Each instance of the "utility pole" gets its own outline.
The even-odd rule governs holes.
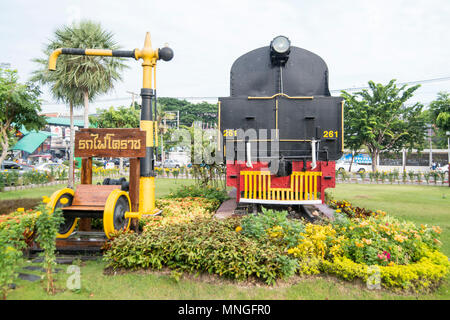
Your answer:
[[[428,125],[427,130],[429,141],[429,167],[431,168],[433,164],[432,149],[432,129],[431,125]]]
[[[135,96],[137,97],[140,95],[137,93],[135,93],[131,91],[125,91],[128,93],[132,95],[132,105],[134,108],[135,100]]]

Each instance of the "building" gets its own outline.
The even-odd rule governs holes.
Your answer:
[[[16,151],[16,157],[26,160],[29,162],[40,162],[43,160],[59,158],[64,159],[68,159],[70,148],[70,117],[62,117],[57,114],[45,114],[47,122],[47,124],[42,131],[29,131],[22,127],[16,135],[21,138],[11,149],[12,151]],[[74,117],[74,128],[76,132],[80,127],[84,127],[84,122],[81,117]]]

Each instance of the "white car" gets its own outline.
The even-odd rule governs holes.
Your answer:
[[[353,162],[352,167],[351,165],[352,172],[365,172],[369,170],[370,169],[370,165],[364,165]],[[338,161],[336,161],[336,167],[335,165],[336,171],[350,171],[350,162]]]
[[[53,171],[66,170],[67,170],[67,167],[65,165],[56,163],[43,163],[36,166],[35,167],[36,170],[40,171],[51,172],[53,168]]]
[[[449,164],[446,164],[446,165],[439,167],[436,168],[436,170],[440,172],[444,172],[448,174],[449,170]]]
[[[113,162],[107,162],[105,166],[105,169],[114,169],[115,167],[115,163]]]
[[[179,168],[183,166],[182,163],[176,160],[170,159],[166,159],[162,164],[164,168]]]

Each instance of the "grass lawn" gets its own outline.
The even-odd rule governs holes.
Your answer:
[[[81,290],[77,293],[68,290],[62,291],[53,296],[47,295],[44,291],[44,283],[38,282],[32,283],[21,280],[16,280],[17,288],[9,292],[8,299],[171,299],[335,299],[450,299],[449,277],[435,293],[423,295],[409,294],[397,294],[384,290],[368,290],[363,284],[346,282],[328,276],[290,279],[288,283],[281,282],[275,286],[253,285],[246,283],[235,283],[207,276],[197,280],[194,276],[185,276],[177,282],[169,273],[151,272],[131,272],[126,274],[108,275],[103,274],[105,263],[100,260],[87,262],[81,267]],[[391,185],[374,185],[340,184],[332,193],[335,199],[346,199],[355,205],[375,209],[382,209],[395,216],[418,223],[438,225],[443,229],[442,239],[444,253],[450,256],[450,188],[442,187]],[[157,183],[158,195],[166,193],[175,186],[173,180],[160,179]],[[63,290],[68,275],[62,272],[58,274],[57,286]],[[177,184],[189,183],[179,180]],[[59,267],[65,269],[66,265]]]
[[[54,191],[59,190],[67,186],[63,184],[59,185],[15,191],[10,191],[0,192],[0,201],[3,200],[19,199],[28,198],[42,198],[42,196],[50,196]],[[194,180],[188,179],[162,179],[155,178],[156,190],[156,197],[161,197],[167,195],[171,189],[175,189],[179,186],[192,184]],[[98,181],[93,181],[95,185]]]

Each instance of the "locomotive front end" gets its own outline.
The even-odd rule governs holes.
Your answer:
[[[291,45],[288,37],[278,36],[268,46],[253,50],[238,58],[231,67],[230,96],[219,98],[219,130],[222,136],[219,143],[219,151],[223,152],[227,168],[227,185],[237,187],[237,201],[243,203],[290,205],[318,204],[323,203],[325,189],[335,187],[335,161],[343,155],[343,98],[331,96],[328,87],[328,69],[324,61],[316,54]]]

